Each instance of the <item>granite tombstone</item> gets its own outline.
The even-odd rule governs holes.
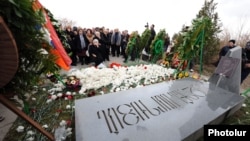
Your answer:
[[[239,109],[245,98],[241,96],[235,90],[227,89],[231,84],[222,87],[220,83],[227,84],[225,79],[235,78],[241,76],[235,74],[241,65],[236,61],[234,70],[224,78],[223,70],[219,73],[223,74],[223,78],[218,78],[221,76],[215,73],[209,81],[203,81],[190,78],[169,81],[133,89],[78,100],[75,101],[75,120],[76,140],[79,141],[160,141],[173,141],[188,140],[192,141],[197,139],[203,135],[203,126],[206,124],[215,124],[219,123]],[[237,49],[234,53],[238,51]]]

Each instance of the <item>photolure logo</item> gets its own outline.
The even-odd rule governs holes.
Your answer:
[[[250,134],[250,125],[204,125],[204,141],[209,141],[221,139],[228,139],[230,136],[230,139],[236,140],[245,141],[249,140]]]

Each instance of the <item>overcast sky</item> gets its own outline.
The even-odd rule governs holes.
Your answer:
[[[165,0],[163,4],[163,0],[143,0],[145,1],[137,0],[40,0],[43,6],[50,10],[56,19],[66,18],[75,22],[76,26],[87,27],[85,28],[99,27],[104,26],[112,29],[117,27],[121,30],[127,29],[131,32],[137,30],[141,33],[145,29],[144,26],[148,21],[149,25],[155,24],[155,28],[157,32],[161,29],[165,29],[167,33],[171,36],[175,33],[178,33],[183,25],[190,25],[193,18],[195,18],[197,14],[204,4],[204,0]],[[218,3],[216,11],[218,12],[220,18],[224,28],[230,29],[231,32],[238,31],[239,27],[244,23],[244,30],[250,31],[250,20],[250,11],[249,13],[250,0],[214,0],[214,2]]]

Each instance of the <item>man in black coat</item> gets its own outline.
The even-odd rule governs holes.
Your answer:
[[[216,68],[222,56],[225,56],[229,50],[235,47],[235,40],[231,39],[233,40],[229,40],[228,45],[225,46],[221,48],[220,52],[219,53],[219,58],[217,62],[215,62],[214,66],[215,64]]]
[[[241,78],[241,82],[242,84],[245,79],[246,79],[250,72],[250,41],[248,41],[245,47],[245,48],[242,49],[242,65]]]

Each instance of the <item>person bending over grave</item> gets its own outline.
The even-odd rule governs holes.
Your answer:
[[[242,65],[241,78],[241,82],[242,84],[245,79],[246,79],[250,72],[250,42],[249,40],[246,44],[245,48],[242,48]]]
[[[248,41],[245,47],[246,48],[242,48],[242,60],[241,77],[241,85],[245,79],[246,79],[250,72],[250,41]],[[222,56],[225,56],[229,50],[235,47],[235,40],[229,40],[229,41],[228,45],[223,47],[220,51],[219,55],[219,59],[216,63],[216,67],[217,66]]]
[[[93,42],[93,44],[89,46],[89,52],[90,60],[94,62],[95,63],[95,67],[96,67],[104,61],[102,56],[101,45],[101,43],[100,45],[98,39],[94,39]]]
[[[215,64],[216,68],[222,56],[225,56],[229,50],[235,47],[236,47],[235,44],[235,40],[231,39],[230,41],[229,39],[228,45],[225,46],[221,48],[220,52],[219,53],[219,58],[217,62]]]

